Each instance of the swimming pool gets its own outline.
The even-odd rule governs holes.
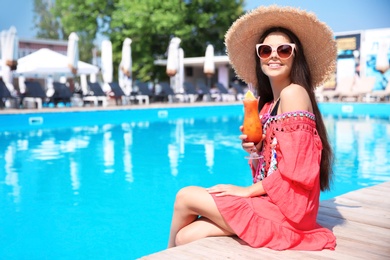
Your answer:
[[[164,249],[167,242],[174,196],[181,187],[189,185],[211,186],[217,183],[234,183],[238,185],[249,185],[247,162],[238,139],[238,127],[242,121],[242,105],[228,106],[142,109],[89,112],[55,113],[38,113],[18,115],[0,115],[0,244],[0,259],[132,259]],[[367,106],[344,104],[322,104],[321,108],[336,156],[335,169],[336,176],[332,192],[322,194],[320,199],[327,199],[357,189],[390,180],[390,141],[389,104]]]

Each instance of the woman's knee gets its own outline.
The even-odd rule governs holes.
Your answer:
[[[189,187],[185,187],[179,190],[176,195],[175,205],[175,209],[180,209],[184,207],[188,207],[194,196],[194,194],[198,192],[200,188],[195,186],[187,186]]]

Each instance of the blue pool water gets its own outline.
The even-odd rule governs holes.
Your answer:
[[[189,185],[210,186],[219,183],[230,183],[249,186],[251,178],[238,137],[242,116],[242,106],[217,107],[96,112],[12,115],[0,115],[0,259],[133,259],[165,249],[167,242],[172,209],[175,195],[180,188]],[[361,108],[344,106],[336,114],[334,106],[322,108],[336,158],[334,169],[336,175],[332,191],[321,194],[321,199],[327,199],[354,190],[390,180],[390,124],[388,115],[368,116],[361,112],[357,115],[350,116]]]

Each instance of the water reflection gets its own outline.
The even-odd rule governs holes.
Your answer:
[[[51,180],[34,185],[43,186],[58,182],[68,185],[70,190],[77,195],[86,183],[99,180],[103,186],[110,179],[104,175],[115,175],[131,185],[138,180],[168,174],[173,177],[187,176],[188,171],[215,173],[219,167],[220,162],[225,163],[234,160],[242,160],[241,145],[238,139],[238,127],[242,121],[242,117],[216,117],[203,120],[185,119],[163,122],[125,122],[119,125],[85,126],[61,129],[3,132],[0,133],[0,158],[4,158],[4,163],[0,164],[0,178],[4,180],[0,187],[4,185],[12,189],[8,192],[17,204],[21,199],[21,175],[26,180],[23,185],[28,185],[37,180],[44,179]],[[335,154],[336,163],[334,169],[338,182],[362,185],[369,185],[374,181],[379,182],[389,180],[390,170],[390,142],[387,137],[390,133],[390,125],[388,120],[374,119],[340,119],[328,116],[325,121]],[[54,192],[55,187],[49,187],[49,191]]]
[[[390,151],[390,142],[388,138],[390,128],[390,124],[388,120],[382,119],[365,118],[359,119],[339,119],[328,117],[325,121],[332,144],[334,150],[335,158],[334,172],[336,176],[336,188],[338,183],[345,186],[344,189],[351,187],[348,185],[355,185],[358,187],[364,187],[390,180],[390,163],[389,159]],[[343,187],[338,187],[340,195],[343,191]]]

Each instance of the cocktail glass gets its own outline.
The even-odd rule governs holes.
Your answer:
[[[256,146],[262,139],[262,126],[261,121],[259,117],[258,106],[258,100],[253,94],[251,90],[248,90],[243,100],[244,108],[243,134],[247,135],[246,142],[253,142]],[[246,158],[251,159],[257,159],[261,157],[256,153],[258,152],[253,152]]]

